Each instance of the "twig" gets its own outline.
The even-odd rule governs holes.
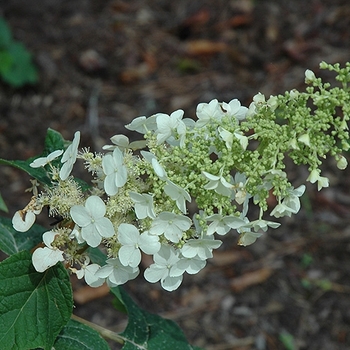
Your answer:
[[[87,119],[87,126],[94,144],[96,147],[99,136],[99,121],[98,104],[98,100],[101,88],[100,83],[97,83],[93,88],[93,89],[90,96],[88,104]]]

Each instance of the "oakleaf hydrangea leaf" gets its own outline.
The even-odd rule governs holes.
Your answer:
[[[120,303],[124,305],[127,311],[129,319],[128,324],[125,330],[121,335],[124,339],[125,342],[122,350],[158,350],[162,349],[181,350],[200,350],[200,348],[191,346],[187,341],[185,336],[179,326],[175,322],[163,318],[157,315],[149,313],[146,311],[138,307],[126,292],[121,287],[111,288],[111,291],[117,298]]]
[[[0,263],[0,341],[2,350],[19,349],[25,349],[42,348],[46,350],[51,350],[53,343],[63,327],[68,321],[71,315],[73,305],[72,292],[68,274],[62,264],[57,265],[43,273],[36,272],[31,261],[31,253],[24,251],[13,255]]]

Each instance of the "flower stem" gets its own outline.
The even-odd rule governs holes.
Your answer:
[[[98,332],[103,338],[111,340],[117,342],[121,344],[124,344],[124,338],[118,334],[105,328],[94,323],[88,321],[73,314],[72,313],[71,319],[75,320],[88,326],[92,328]]]

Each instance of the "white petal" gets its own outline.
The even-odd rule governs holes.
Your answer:
[[[219,127],[218,130],[221,137],[226,144],[226,146],[230,151],[232,148],[233,138],[233,134],[225,129],[221,127]]]
[[[72,142],[68,147],[64,153],[61,160],[61,163],[64,163],[60,171],[60,177],[62,180],[66,180],[70,174],[72,170],[74,164],[76,160],[79,142],[80,140],[80,133],[81,132],[77,131],[74,136],[74,138]]]
[[[134,192],[129,192],[129,194],[130,198],[134,201],[135,205],[134,206],[136,214],[139,219],[143,219],[149,216],[149,217],[154,219],[155,215],[153,205],[153,198],[151,195],[145,194],[141,194]]]
[[[70,210],[70,214],[73,220],[78,226],[82,227],[86,227],[87,225],[91,224],[91,217],[87,212],[84,206],[80,205],[74,205]]]
[[[95,227],[101,237],[103,237],[107,238],[112,237],[115,233],[114,228],[112,223],[108,218],[104,217],[99,219],[98,219],[95,224]]]
[[[25,211],[19,210],[14,215],[12,219],[12,223],[13,227],[16,231],[22,232],[26,232],[27,231],[31,228],[34,223],[36,219],[36,215],[31,211],[23,212]]]
[[[122,164],[124,159],[122,151],[118,148],[114,149],[113,153],[113,157],[116,165],[118,166]]]
[[[198,251],[198,248],[196,246],[194,247],[189,244],[188,242],[181,248],[181,252],[184,257],[188,258],[192,258],[196,256]]]
[[[306,187],[305,185],[300,185],[299,187],[295,189],[293,193],[297,196],[299,197],[303,195],[305,191]]]
[[[88,213],[90,213],[93,218],[96,219],[100,218],[104,216],[106,212],[106,208],[104,203],[102,199],[100,197],[96,196],[91,196],[86,200],[85,205],[85,207]]]
[[[125,166],[124,165],[120,165],[116,174],[115,181],[117,187],[119,187],[119,188],[124,186],[127,180],[127,170]]]
[[[60,173],[59,173],[61,180],[66,180],[70,174],[72,170],[73,166],[74,165],[67,161],[61,166]]]
[[[142,134],[148,133],[146,132],[154,130],[153,131],[157,129],[156,120],[156,116],[154,115],[147,118],[144,116],[138,117],[133,120],[130,124],[126,125],[127,129],[136,131]]]
[[[164,234],[167,239],[174,243],[178,243],[180,240],[183,234],[183,232],[175,226],[172,226],[168,225],[168,226],[165,230]]]
[[[145,116],[141,116],[134,119],[133,119],[131,123],[126,125],[125,127],[130,130],[134,131],[138,131],[140,133],[144,133],[145,131],[144,127],[142,126],[144,125],[146,121],[146,117]]]
[[[78,279],[82,279],[84,277],[85,273],[85,269],[83,268],[82,268],[79,270],[74,269],[73,272],[75,272],[76,275]]]
[[[169,134],[171,131],[171,123],[170,116],[166,114],[160,113],[158,113],[157,116],[156,120],[158,131],[161,134]]]
[[[115,135],[109,139],[114,143],[114,144],[121,147],[126,148],[129,146],[129,138],[126,136],[122,134],[117,134],[119,135]]]
[[[166,224],[163,220],[155,219],[152,224],[152,226],[149,231],[152,234],[156,235],[160,235],[164,232],[166,228]]]
[[[122,223],[118,228],[118,238],[119,242],[123,245],[131,245],[133,246],[138,242],[140,234],[137,228],[133,225],[125,223]]]
[[[41,157],[36,159],[31,163],[30,162],[30,166],[33,168],[38,168],[46,165],[47,163],[47,158],[45,157]]]
[[[48,162],[50,162],[60,156],[63,152],[63,150],[57,150],[55,151],[54,151],[47,156],[47,158]]]
[[[261,235],[262,237],[262,233],[251,232],[249,231],[241,234],[239,240],[238,245],[240,245],[245,246],[250,245],[256,241]]]
[[[155,254],[153,258],[155,263],[158,265],[167,267],[168,269],[168,266],[174,265],[180,260],[179,257],[179,252],[172,247],[173,246],[166,245],[162,245],[161,248],[158,253]]]
[[[89,246],[93,247],[97,247],[101,242],[102,239],[100,234],[97,231],[94,226],[92,224],[82,228],[82,236],[83,238]]]
[[[171,277],[169,276],[164,279],[161,280],[161,284],[163,288],[164,289],[168,291],[172,291],[177,289],[181,284],[182,283],[183,275],[176,277]]]
[[[85,242],[86,241],[82,238],[81,234],[81,230],[77,228],[77,227],[76,225],[70,234],[69,237],[71,239],[76,239],[79,244],[81,244]]]
[[[139,269],[128,266],[125,267],[121,265],[120,267],[114,269],[112,274],[109,277],[109,281],[113,283],[115,285],[119,285],[123,284],[132,279],[136,278],[139,273]]]
[[[114,173],[115,165],[114,160],[112,154],[106,154],[102,159],[102,164],[103,170],[106,175],[112,174]]]
[[[180,230],[184,231],[188,230],[191,226],[192,222],[191,219],[186,216],[180,215],[178,215],[175,220],[175,224]]]
[[[153,283],[154,283],[160,280],[161,279],[166,277],[168,273],[168,269],[165,267],[159,266],[155,264],[152,264],[150,267],[145,270],[144,275],[145,278],[148,282]]]
[[[149,254],[154,254],[158,252],[160,250],[161,246],[158,236],[156,236],[152,235],[147,232],[145,232],[140,235],[139,242],[140,248],[144,253]]]
[[[53,231],[48,231],[44,233],[42,237],[43,239],[44,244],[48,247],[52,249],[51,243],[53,242],[55,238],[58,233],[57,233]]]
[[[178,110],[177,110],[171,113],[170,118],[173,120],[181,120],[184,114],[184,111],[180,109]]]
[[[220,176],[214,175],[204,171],[202,171],[202,174],[208,179],[212,181],[218,181],[220,178]]]
[[[99,278],[107,278],[112,272],[114,267],[111,265],[108,264],[103,266],[97,271],[96,270],[95,276]],[[110,258],[109,260],[111,260]]]
[[[148,216],[148,212],[147,207],[144,206],[140,204],[135,204],[134,209],[135,207],[135,212],[138,219],[143,219],[147,217]]]
[[[35,250],[32,256],[32,262],[37,272],[43,272],[60,261],[64,261],[63,254],[63,252],[57,249],[55,250],[46,247],[42,248],[39,248]]]
[[[234,133],[234,136],[238,139],[243,150],[247,150],[246,149],[248,145],[248,138],[246,136],[238,134],[239,133]]]
[[[130,191],[129,194],[130,198],[136,203],[143,203],[144,201],[144,197],[143,195],[136,192],[134,192]]]
[[[114,195],[118,192],[118,188],[116,184],[114,172],[113,174],[107,175],[104,181],[104,187],[105,191],[109,196],[113,196]]]
[[[237,217],[231,216],[227,216],[222,219],[224,219],[224,223],[229,226],[229,227],[233,229],[237,229],[245,224],[245,221],[242,219]]]
[[[38,168],[42,166],[44,166],[59,156],[63,153],[63,150],[56,150],[51,153],[46,157],[41,157],[34,160],[30,165],[30,166],[34,168]]]
[[[156,174],[161,180],[165,180],[167,177],[167,175],[164,169],[160,164],[156,158],[153,158],[152,161],[152,166]]]
[[[121,263],[125,266],[137,267],[140,264],[141,260],[141,255],[140,250],[136,248],[133,246],[123,246],[119,249],[118,256],[119,258]]]
[[[98,287],[102,285],[104,283],[105,279],[101,278],[96,275],[96,272],[99,270],[100,266],[96,264],[89,264],[85,269],[85,275],[84,275],[86,283],[90,286],[93,287]]]
[[[195,259],[191,259],[190,258],[188,267],[186,268],[186,272],[189,274],[195,274],[199,272],[199,271],[205,267],[206,263],[206,261],[204,260]]]

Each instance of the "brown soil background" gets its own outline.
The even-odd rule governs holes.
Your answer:
[[[133,138],[123,126],[135,117],[160,112],[169,113],[179,108],[185,109],[187,117],[194,116],[196,104],[216,98],[224,102],[236,97],[248,106],[253,95],[260,91],[266,95],[282,93],[293,88],[303,89],[304,72],[307,67],[318,73],[319,61],[346,63],[350,56],[350,3],[346,0],[268,0],[264,1],[242,0],[180,0],[176,1],[156,0],[105,1],[93,0],[43,0],[39,2],[28,0],[1,0],[0,12],[8,21],[16,39],[22,41],[31,52],[41,75],[38,84],[17,90],[0,83],[0,157],[8,159],[25,159],[41,152],[46,131],[49,127],[60,131],[66,139],[72,139],[75,130],[82,130],[82,146],[90,146],[97,150],[115,134],[124,133]],[[187,276],[179,289],[172,293],[165,292],[159,286],[146,283],[141,276],[125,286],[141,307],[177,321],[192,344],[211,350],[230,349],[287,349],[280,336],[289,332],[294,338],[294,349],[350,349],[350,289],[349,170],[340,173],[331,161],[325,161],[324,171],[331,180],[331,187],[319,193],[311,185],[303,201],[304,208],[295,218],[284,220],[281,228],[269,232],[248,248],[237,247],[235,233],[226,238],[223,246],[202,272],[195,276]],[[124,317],[111,308],[111,297],[107,295],[88,302],[76,302],[75,313],[111,330],[121,331],[125,325]],[[23,190],[29,186],[29,179],[21,173],[8,167],[0,167],[0,190],[11,212],[23,207],[30,198]],[[292,169],[292,178],[298,183],[307,177],[306,169]],[[75,283],[77,301],[82,292],[79,285]],[[97,291],[87,290],[88,297],[97,297]],[[118,349],[117,344],[111,344],[111,349]],[[326,78],[333,76],[320,72]]]

